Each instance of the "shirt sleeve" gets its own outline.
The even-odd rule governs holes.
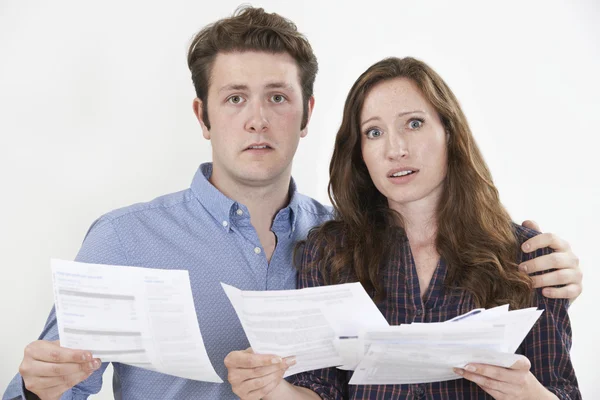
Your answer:
[[[569,354],[572,342],[571,326],[567,310],[568,299],[550,299],[543,296],[540,289],[536,294],[538,302],[537,306],[544,311],[534,327],[525,339],[522,345],[522,353],[530,360],[532,372],[543,385],[560,399],[581,399],[576,376]]]
[[[322,399],[335,400],[347,398],[347,383],[349,379],[349,372],[332,367],[328,368],[304,372],[289,377],[288,381],[294,385],[307,388],[318,394]],[[302,255],[301,259],[297,284],[297,288],[321,286],[326,285],[318,265],[313,262],[323,250],[324,243],[315,243],[315,241],[310,235],[302,250]]]
[[[111,220],[104,217],[95,221],[88,231],[75,261],[87,263],[118,265],[127,265],[126,253]],[[97,370],[87,379],[63,394],[60,400],[74,400],[87,399],[89,395],[98,393],[102,385],[102,375],[109,363],[103,363],[101,367]],[[9,384],[2,398],[4,400],[25,399],[24,386],[22,376],[18,373]],[[54,341],[59,339],[55,309],[53,307],[38,340]]]
[[[540,309],[545,310],[527,336],[517,352],[526,356],[531,361],[531,370],[540,383],[560,399],[581,399],[581,395],[573,366],[570,357],[570,351],[572,343],[572,333],[570,321],[568,314],[568,299],[553,299],[543,296],[541,289],[536,289],[534,304]],[[533,255],[523,254],[522,261],[552,253],[551,249],[545,248],[537,251]],[[535,234],[528,234],[526,239],[535,236]]]

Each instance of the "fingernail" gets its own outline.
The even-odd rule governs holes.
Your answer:
[[[462,376],[464,373],[462,369],[457,368],[453,368],[453,371],[458,374]]]
[[[296,363],[297,362],[295,357],[290,357],[285,360],[286,364],[289,366],[295,365]]]
[[[81,355],[81,359],[82,361],[86,361],[90,359],[92,357],[88,357],[88,354],[85,353]]]
[[[467,365],[464,369],[471,372],[475,372],[476,371],[476,367],[471,365]]]
[[[530,249],[530,245],[526,243],[526,244],[523,245],[524,249],[527,251]]]
[[[282,359],[280,357],[276,357],[271,359],[272,364],[278,364],[282,362]]]
[[[527,272],[527,265],[525,264],[521,265],[520,264],[519,269],[523,272]]]

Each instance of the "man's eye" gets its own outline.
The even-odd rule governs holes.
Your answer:
[[[272,101],[275,103],[283,103],[285,101],[285,97],[282,95],[273,95],[272,97]]]
[[[229,97],[227,101],[232,104],[238,104],[242,102],[243,100],[241,96],[236,95],[234,96]]]

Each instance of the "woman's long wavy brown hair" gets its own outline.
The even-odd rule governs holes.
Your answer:
[[[519,246],[510,217],[500,201],[489,170],[475,142],[459,103],[450,89],[440,76],[426,64],[413,58],[387,58],[376,63],[366,70],[353,85],[346,100],[342,122],[338,132],[330,165],[329,196],[334,208],[336,218],[311,232],[311,236],[320,246],[321,251],[315,260],[328,284],[339,283],[350,271],[377,299],[385,296],[380,270],[388,262],[389,252],[397,238],[399,215],[388,207],[388,201],[374,186],[361,154],[360,116],[364,101],[370,90],[378,83],[398,78],[407,78],[414,82],[437,112],[448,134],[448,164],[443,193],[437,209],[437,235],[435,244],[438,252],[449,266],[445,284],[450,287],[466,290],[471,293],[478,307],[489,307],[508,303],[513,308],[520,308],[530,305],[532,297],[532,283],[528,275],[519,271],[516,263],[519,252]]]

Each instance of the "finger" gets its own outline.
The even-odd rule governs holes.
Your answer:
[[[36,377],[32,379],[24,379],[24,384],[26,389],[32,392],[37,394],[41,397],[40,395],[45,392],[52,392],[56,388],[62,387],[64,385],[64,381],[55,377],[51,378],[47,377]]]
[[[579,296],[582,292],[582,284],[570,284],[560,288],[543,288],[542,293],[545,297],[552,298],[567,298],[572,301]]]
[[[466,379],[477,384],[480,387],[500,392],[506,394],[507,390],[506,388],[507,384],[477,373],[471,372],[465,369],[458,368],[454,368],[454,372],[462,376]]]
[[[561,285],[574,283],[578,281],[578,275],[577,271],[570,269],[561,269],[550,272],[530,277],[532,278],[533,284],[535,288],[539,288],[543,287]]]
[[[565,252],[570,250],[570,246],[568,242],[562,239],[556,235],[552,233],[542,233],[528,240],[522,244],[522,250],[527,253],[537,250],[542,248],[549,247],[556,251],[561,252]]]
[[[249,398],[252,399],[260,399],[268,394],[272,391],[280,384],[283,377],[277,381],[273,381],[261,389],[253,391],[249,393]]]
[[[496,400],[501,400],[510,398],[510,397],[501,392],[478,385],[482,390],[489,394]]]
[[[78,372],[73,374],[55,377],[36,377],[25,382],[25,387],[30,391],[37,394],[41,397],[48,398],[60,397],[63,393],[86,379],[93,374],[93,370],[92,372]]]
[[[51,363],[40,361],[34,361],[26,373],[41,377],[51,377],[66,376],[77,373],[82,372],[86,373],[96,371],[101,365],[101,359],[94,359],[93,361],[82,363]]]
[[[296,363],[295,357],[286,357],[281,363],[268,366],[264,367],[260,367],[252,369],[255,377],[263,377],[279,371],[284,371],[288,369],[288,368]]]
[[[282,363],[282,358],[276,355],[258,354],[249,353],[246,349],[245,351],[235,351],[228,354],[224,360],[225,366],[228,368],[254,368]]]
[[[40,398],[52,400],[60,400],[63,394],[77,384],[86,379],[90,376],[88,375],[78,380],[79,381],[71,385],[71,382],[66,383],[50,388],[45,391],[43,396],[39,396]]]
[[[69,386],[69,388],[74,386],[86,379],[94,372],[92,371],[79,371],[74,373],[66,375],[48,377],[46,376],[38,376],[28,379],[26,383],[26,388],[30,391],[38,391],[43,390],[47,391],[53,388]]]
[[[250,379],[238,385],[239,392],[244,393],[250,394],[251,392],[258,391],[266,387],[273,382],[277,383],[283,379],[284,371],[282,370],[278,370],[264,377]]]
[[[579,270],[578,265],[578,260],[572,252],[554,252],[554,253],[543,255],[524,262],[519,265],[520,270],[527,273],[531,273],[553,269],[566,269]]]
[[[540,227],[535,221],[531,220],[525,220],[521,225],[527,228],[534,230],[538,232],[541,232],[541,228]]]
[[[88,351],[70,349],[61,347],[55,342],[51,342],[40,340],[31,343],[26,347],[24,352],[26,357],[41,361],[59,363],[73,362],[78,363],[93,361],[92,354]]]
[[[241,383],[247,380],[256,378],[260,378],[271,374],[280,370],[287,370],[289,366],[294,364],[289,364],[284,361],[284,362],[277,364],[262,367],[252,368],[232,368],[229,372],[228,376],[228,380],[232,385]]]
[[[250,377],[250,379],[267,377],[269,380],[274,374],[281,373],[282,376],[287,369],[291,366],[296,364],[296,360],[295,357],[286,357],[282,363],[271,366],[265,367],[261,367],[253,369],[249,369],[249,371],[254,371],[254,375]]]
[[[500,367],[487,364],[472,363],[465,366],[464,370],[479,375],[492,379],[496,381],[505,382],[510,382],[514,377],[515,372],[507,368]]]

